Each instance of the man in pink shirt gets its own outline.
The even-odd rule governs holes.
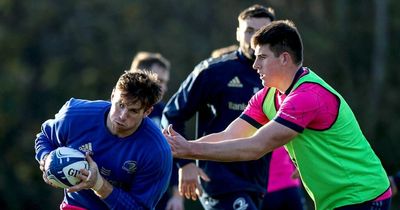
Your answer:
[[[308,68],[303,66],[303,47],[300,35],[292,21],[284,20],[273,22],[259,30],[252,38],[252,45],[255,49],[256,59],[253,66],[258,72],[265,88],[258,92],[250,101],[247,107],[239,118],[235,119],[224,131],[205,136],[194,142],[189,142],[173,130],[171,126],[163,132],[171,146],[174,156],[185,158],[202,159],[220,161],[240,161],[256,159],[284,145],[299,172],[303,184],[309,195],[314,202],[315,209],[328,210],[334,209],[349,210],[388,210],[390,206],[390,200],[391,192],[387,175],[379,159],[372,149],[362,132],[352,110],[341,95],[333,88],[315,73]]]

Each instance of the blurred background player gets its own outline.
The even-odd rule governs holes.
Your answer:
[[[151,71],[157,74],[160,85],[161,85],[162,93],[161,101],[154,105],[154,108],[152,112],[149,116],[157,125],[160,125],[161,118],[163,110],[165,106],[165,102],[162,101],[163,97],[168,89],[168,83],[170,79],[170,62],[164,57],[159,53],[147,52],[141,51],[143,52],[138,52],[135,56],[132,61],[130,71],[141,70],[146,70]]]
[[[172,169],[172,157],[170,148],[157,125],[147,117],[152,110],[153,105],[161,99],[161,88],[156,75],[150,72],[135,71],[123,73],[119,78],[111,94],[111,101],[96,100],[92,101],[72,98],[59,110],[54,119],[49,119],[42,124],[41,130],[35,141],[36,160],[40,163],[44,181],[50,184],[44,171],[44,166],[49,153],[58,147],[65,146],[73,148],[85,153],[89,164],[89,170],[81,170],[79,177],[83,182],[64,190],[64,199],[59,209],[94,209],[98,210],[107,209],[153,209],[167,189]]]
[[[276,18],[272,8],[259,5],[252,5],[241,12],[238,17],[238,25],[236,33],[236,38],[239,43],[239,49],[218,58],[210,58],[200,62],[182,84],[179,89],[168,102],[164,110],[162,121],[162,125],[173,124],[175,129],[183,133],[185,129],[185,122],[197,114],[196,136],[200,137],[207,134],[221,131],[233,120],[241,114],[252,95],[262,88],[259,76],[252,66],[255,57],[250,45],[250,40],[253,34],[263,26],[268,24]],[[200,195],[200,201],[205,209],[258,209],[266,189],[268,176],[267,172],[271,155],[269,154],[259,160],[242,162],[228,163],[205,161],[199,161],[198,166],[192,161],[183,160],[179,162],[179,190],[186,198],[196,200]],[[201,177],[200,182],[197,177]]]
[[[161,86],[162,94],[162,99],[168,89],[168,84],[170,77],[170,62],[164,57],[160,53],[148,52],[143,51],[136,54],[132,61],[130,71],[141,70],[147,70],[156,73],[158,77],[159,82]],[[156,210],[184,210],[184,202],[183,197],[179,194],[178,187],[178,169],[174,161],[171,178],[168,191],[165,193],[156,207]],[[154,105],[154,110],[150,113],[149,117],[159,126],[161,120],[162,112],[165,106],[165,104],[162,100]]]

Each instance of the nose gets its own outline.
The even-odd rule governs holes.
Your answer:
[[[258,70],[259,68],[258,64],[257,59],[256,59],[253,64],[252,67],[253,69]]]
[[[124,108],[122,109],[121,109],[119,114],[119,118],[122,120],[126,119],[128,112],[129,111],[125,108]]]

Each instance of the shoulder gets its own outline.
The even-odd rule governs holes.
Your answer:
[[[320,103],[328,99],[331,100],[333,99],[336,100],[338,99],[337,96],[321,84],[312,82],[304,82],[291,93],[290,92],[289,96],[294,97],[301,97],[303,101],[305,101],[304,100],[309,102],[314,101],[318,103]]]
[[[141,126],[140,134],[142,139],[143,138],[147,140],[146,141],[148,145],[151,149],[157,153],[161,150],[170,152],[170,147],[161,131],[161,129],[149,118],[144,118],[142,124],[143,122],[143,126]]]
[[[257,92],[251,97],[250,102],[253,103],[263,103],[264,100],[266,96],[269,92],[271,90],[273,90],[271,88],[267,87],[263,87],[262,89]]]
[[[238,55],[237,56],[237,51],[235,51],[228,54],[226,54],[220,57],[214,58],[209,58],[200,62],[195,68],[193,72],[193,74],[197,75],[201,73],[205,73],[217,71],[221,71],[225,70],[233,65],[237,65],[240,64],[240,59]]]
[[[75,116],[78,115],[89,115],[96,114],[100,112],[102,112],[106,109],[111,106],[110,102],[101,100],[92,101],[88,100],[71,98],[71,99],[66,102],[57,115],[58,115],[58,117],[69,115]]]

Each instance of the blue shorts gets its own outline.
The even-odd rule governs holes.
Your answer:
[[[378,201],[370,201],[359,204],[349,205],[337,208],[335,209],[338,210],[389,210],[390,208],[391,202],[391,198],[389,198],[384,200]]]
[[[204,192],[200,198],[200,202],[205,210],[258,210],[262,200],[262,194],[254,192],[240,192],[228,193],[220,195],[214,196],[210,196]]]
[[[261,210],[302,210],[306,209],[306,201],[303,195],[302,189],[299,187],[292,187],[288,188],[273,192],[265,194],[261,207]]]

